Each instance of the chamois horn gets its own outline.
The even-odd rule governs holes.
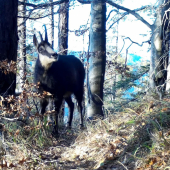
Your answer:
[[[45,41],[48,42],[47,29],[45,24],[43,25],[45,29]]]

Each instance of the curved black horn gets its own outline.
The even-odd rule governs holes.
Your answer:
[[[41,43],[43,40],[43,38],[41,33],[40,32],[39,30],[40,39],[41,37]]]
[[[48,42],[47,29],[45,24],[43,25],[45,29],[45,41]]]

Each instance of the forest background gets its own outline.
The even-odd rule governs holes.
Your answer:
[[[8,4],[5,0],[0,0],[0,80],[0,93],[1,97],[0,106],[0,144],[1,150],[0,154],[1,168],[21,168],[26,169],[35,168],[68,169],[73,168],[96,169],[168,169],[170,165],[169,154],[170,139],[169,84],[170,73],[169,60],[169,0],[150,1],[134,0],[98,1],[82,0],[75,1],[61,0],[8,0]],[[63,101],[63,108],[59,114],[60,124],[60,135],[58,140],[51,136],[51,128],[49,120],[45,118],[43,124],[39,120],[39,98],[51,95],[46,92],[40,95],[36,91],[37,86],[33,82],[33,74],[37,54],[32,39],[34,34],[38,35],[39,30],[44,35],[44,24],[46,24],[50,43],[57,53],[64,55],[73,54],[83,62],[86,72],[84,91],[84,117],[86,130],[78,131],[78,125],[79,117],[75,108],[73,130],[66,129],[64,124],[67,120],[68,108]],[[44,115],[54,115],[53,111],[48,109]]]

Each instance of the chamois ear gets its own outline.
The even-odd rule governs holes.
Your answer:
[[[33,42],[35,47],[38,48],[38,41],[35,35],[35,33],[33,37]]]

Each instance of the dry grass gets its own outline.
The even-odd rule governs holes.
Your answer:
[[[27,138],[25,138],[25,134],[20,132],[16,134],[17,130],[14,132],[12,137],[7,134],[3,144],[5,144],[5,152],[1,158],[3,167],[7,167],[13,169],[67,169],[107,169],[122,170],[126,169],[131,170],[135,169],[138,170],[166,170],[170,169],[170,100],[167,96],[163,101],[159,101],[146,99],[144,101],[129,103],[129,108],[125,108],[123,112],[112,114],[104,120],[99,120],[93,125],[89,123],[86,130],[79,132],[75,132],[74,129],[70,131],[61,130],[61,136],[56,140],[48,135],[49,134],[43,135],[38,132],[40,131],[27,133]]]

